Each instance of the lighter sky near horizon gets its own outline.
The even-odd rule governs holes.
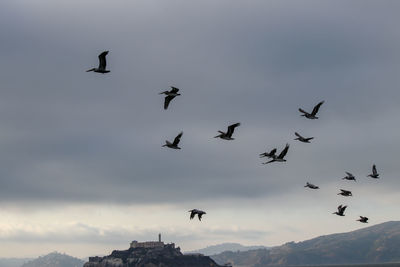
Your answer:
[[[113,249],[127,249],[131,240],[155,240],[160,232],[165,242],[173,242],[187,251],[225,242],[271,246],[308,239],[321,235],[355,230],[367,226],[355,221],[360,214],[371,218],[368,226],[388,221],[400,220],[399,208],[400,93],[400,49],[399,18],[400,1],[240,1],[236,0],[204,1],[44,0],[2,0],[0,4],[1,41],[0,96],[0,257],[36,257],[56,250],[77,257],[109,254]],[[286,163],[263,164],[257,155],[275,147],[280,151],[286,143],[290,144]],[[167,110],[163,110],[163,96],[157,94],[172,85],[180,88],[182,95],[174,99]],[[112,71],[106,75],[84,72],[98,65],[97,55],[108,49],[107,68]],[[217,132],[236,122],[242,123],[234,132],[235,141],[213,139]],[[299,108],[311,111],[315,104],[324,99],[317,121],[300,117]],[[166,139],[172,140],[180,131],[184,132],[179,151],[161,147]],[[190,220],[188,211],[195,208],[207,211],[202,221]],[[315,138],[310,145],[293,140],[295,131]],[[331,215],[339,204],[349,205],[345,217]],[[375,162],[382,177],[378,180],[366,178]],[[340,188],[350,189],[354,196],[348,199],[337,195]],[[321,187],[313,192],[303,187],[308,180]],[[353,173],[358,182],[344,181],[345,171]]]

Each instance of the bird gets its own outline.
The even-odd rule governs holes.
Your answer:
[[[357,220],[355,221],[360,221],[362,223],[368,223],[368,219],[370,219],[368,217],[360,216],[358,217],[361,217]]]
[[[219,131],[217,132],[221,133],[213,138],[220,138],[226,140],[234,140],[234,138],[232,138],[232,135],[236,127],[240,126],[242,124],[238,123],[236,123],[229,126],[226,133],[221,131]]]
[[[311,140],[315,138],[313,137],[306,138],[300,135],[299,133],[295,132],[295,135],[298,137],[293,140],[299,140],[301,142],[306,143],[310,143],[310,139]]]
[[[107,70],[106,69],[106,55],[110,52],[108,51],[104,51],[98,56],[99,60],[99,64],[98,68],[93,68],[86,71],[87,72],[95,71],[94,72],[105,74],[103,73],[108,73],[111,71]]]
[[[201,221],[202,215],[206,214],[207,213],[201,210],[195,209],[189,210],[190,214],[191,212],[190,216],[190,220],[194,218],[197,213],[198,216],[199,221]]]
[[[284,158],[287,153],[289,148],[289,144],[286,144],[285,148],[282,151],[277,157],[271,158],[273,159],[267,162],[261,164],[268,164],[274,162],[286,162],[286,160]]]
[[[346,180],[352,180],[356,181],[356,179],[354,175],[348,172],[344,172],[346,173],[346,176],[343,178],[341,179]]]
[[[338,195],[347,196],[345,197],[349,196],[352,196],[352,192],[347,190],[339,189],[341,190],[340,194],[339,192]]]
[[[339,211],[332,213],[337,215],[340,216],[345,216],[344,213],[344,212],[347,207],[348,206],[343,206],[342,205],[338,206],[337,210]]]
[[[372,174],[370,174],[366,177],[376,178],[374,179],[379,179],[379,174],[378,174],[376,169],[376,165],[374,164],[372,167]]]
[[[319,187],[315,185],[308,182],[307,182],[305,186],[303,187],[307,187],[311,189],[319,189]]]
[[[273,149],[268,153],[266,152],[259,154],[260,158],[266,157],[271,158],[275,158],[276,156],[276,154],[275,154],[277,150],[275,147],[274,149]]]
[[[168,108],[170,101],[176,97],[177,96],[182,95],[178,93],[179,89],[179,88],[173,86],[169,86],[171,87],[171,90],[169,91],[165,91],[158,94],[165,94],[164,107],[165,111]]]
[[[167,140],[165,142],[167,143],[162,146],[163,147],[168,147],[174,149],[181,149],[178,145],[183,134],[183,132],[180,132],[175,138],[173,142],[174,143],[172,143]]]
[[[318,103],[313,109],[311,113],[309,113],[300,108],[299,109],[300,112],[304,114],[300,115],[303,116],[309,119],[317,119],[319,118],[315,115],[317,114],[320,107],[324,102],[325,101],[322,101]]]

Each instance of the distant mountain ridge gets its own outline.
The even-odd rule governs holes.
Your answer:
[[[53,252],[51,253],[46,255],[30,261],[22,265],[21,267],[82,267],[84,263],[84,261],[80,259],[64,254],[62,254],[57,252]]]
[[[267,247],[263,246],[244,246],[238,243],[221,243],[223,244],[211,245],[213,246],[208,246],[205,248],[187,252],[185,253],[200,253],[208,256],[218,254],[227,251],[244,251],[260,249],[267,249]]]
[[[323,236],[297,243],[293,242],[286,243],[286,244],[268,249],[261,249],[242,252],[225,252],[211,256],[218,264],[229,262],[236,266],[247,266],[256,267],[278,265],[308,265],[374,263],[395,262],[400,262],[400,221],[391,221],[350,232]]]
[[[25,263],[33,259],[31,258],[0,258],[0,267],[20,267]]]

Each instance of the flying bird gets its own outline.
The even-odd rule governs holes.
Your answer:
[[[337,210],[339,211],[332,213],[337,215],[340,216],[345,216],[344,213],[344,212],[347,207],[348,206],[343,206],[342,205],[338,206]]]
[[[300,108],[299,109],[300,112],[304,114],[300,115],[303,116],[309,119],[317,119],[319,118],[315,115],[317,114],[320,107],[324,102],[325,101],[322,101],[316,105],[313,109],[311,113],[309,113]]]
[[[368,223],[368,219],[370,219],[368,217],[360,216],[359,215],[360,218],[356,221],[360,221],[362,223]]]
[[[352,196],[352,192],[347,190],[339,189],[341,190],[340,194],[339,192],[338,195],[347,196],[345,197],[349,196]]]
[[[265,152],[259,155],[260,157],[261,158],[266,157],[271,158],[275,158],[276,156],[276,154],[275,154],[277,150],[275,147],[274,149],[273,149],[268,153],[269,152]]]
[[[199,221],[201,221],[202,215],[206,214],[207,213],[201,210],[195,209],[191,209],[193,210],[189,210],[190,214],[190,220],[194,218],[197,213]]]
[[[236,123],[229,126],[228,127],[227,132],[218,131],[220,134],[214,137],[215,138],[220,138],[226,140],[234,140],[234,138],[232,138],[232,135],[236,127],[240,126],[240,123]]]
[[[303,187],[307,187],[311,189],[319,189],[319,187],[315,185],[308,182],[307,182],[305,186]]]
[[[306,138],[300,135],[299,133],[295,132],[295,135],[298,137],[293,140],[299,140],[301,142],[306,143],[310,143],[310,139],[311,140],[315,138],[313,137]]]
[[[282,151],[277,157],[271,158],[273,159],[267,162],[261,164],[268,164],[274,162],[286,162],[286,160],[284,158],[287,153],[289,148],[289,144],[286,144],[285,148]]]
[[[346,180],[352,180],[356,181],[356,179],[354,175],[348,172],[344,172],[346,173],[346,176],[343,178],[341,179]]]
[[[374,179],[379,179],[379,174],[378,174],[376,169],[376,165],[374,164],[372,167],[372,174],[370,174],[366,177],[376,178]]]
[[[172,143],[167,140],[165,142],[167,143],[162,146],[163,147],[168,147],[174,149],[181,149],[178,145],[183,134],[183,132],[180,132],[175,138],[173,142],[174,143]]]
[[[104,51],[98,56],[99,60],[99,64],[98,68],[93,68],[86,71],[87,72],[95,71],[94,72],[105,74],[103,73],[108,73],[111,71],[107,70],[106,69],[106,55],[110,52],[108,51]]]
[[[165,94],[164,107],[165,111],[168,108],[169,104],[173,98],[174,99],[177,96],[182,95],[178,93],[179,89],[180,88],[178,88],[171,86],[170,85],[171,89],[170,91],[165,91],[158,94]]]

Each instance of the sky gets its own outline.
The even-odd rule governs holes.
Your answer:
[[[400,65],[399,2],[394,0],[310,1],[169,0],[115,1],[95,0],[2,0],[0,4],[0,50],[2,54],[0,70],[0,257],[34,257],[56,251],[79,257],[110,254],[113,249],[127,249],[132,240],[144,241],[157,239],[160,232],[164,242],[175,242],[184,252],[224,242],[236,242],[246,245],[274,246],[333,233],[352,231],[366,226],[355,221],[360,215],[370,217],[369,225],[400,219],[398,211],[400,182],[398,160],[400,126]],[[287,142],[291,145],[285,163],[262,164],[259,154],[274,148],[282,150]],[[85,71],[98,65],[97,55],[108,49],[107,68],[112,71],[106,75]],[[159,92],[168,90],[170,85],[180,88],[181,95],[174,99],[167,110],[163,110],[163,97]],[[232,142],[213,138],[217,132],[239,121]],[[318,121],[299,116],[298,107],[309,111],[323,99]],[[172,140],[180,131],[184,132],[178,151],[162,147],[166,140]],[[190,220],[188,210],[195,208],[206,211],[202,221]],[[316,138],[309,145],[294,140],[294,131]],[[331,215],[339,204],[349,205],[345,217]],[[376,164],[381,177],[378,181],[365,176],[371,172],[372,164]],[[340,188],[351,190],[354,196],[347,198],[337,195]],[[345,171],[353,173],[358,182],[344,181]],[[320,190],[308,190],[303,187],[307,181],[319,186]]]

